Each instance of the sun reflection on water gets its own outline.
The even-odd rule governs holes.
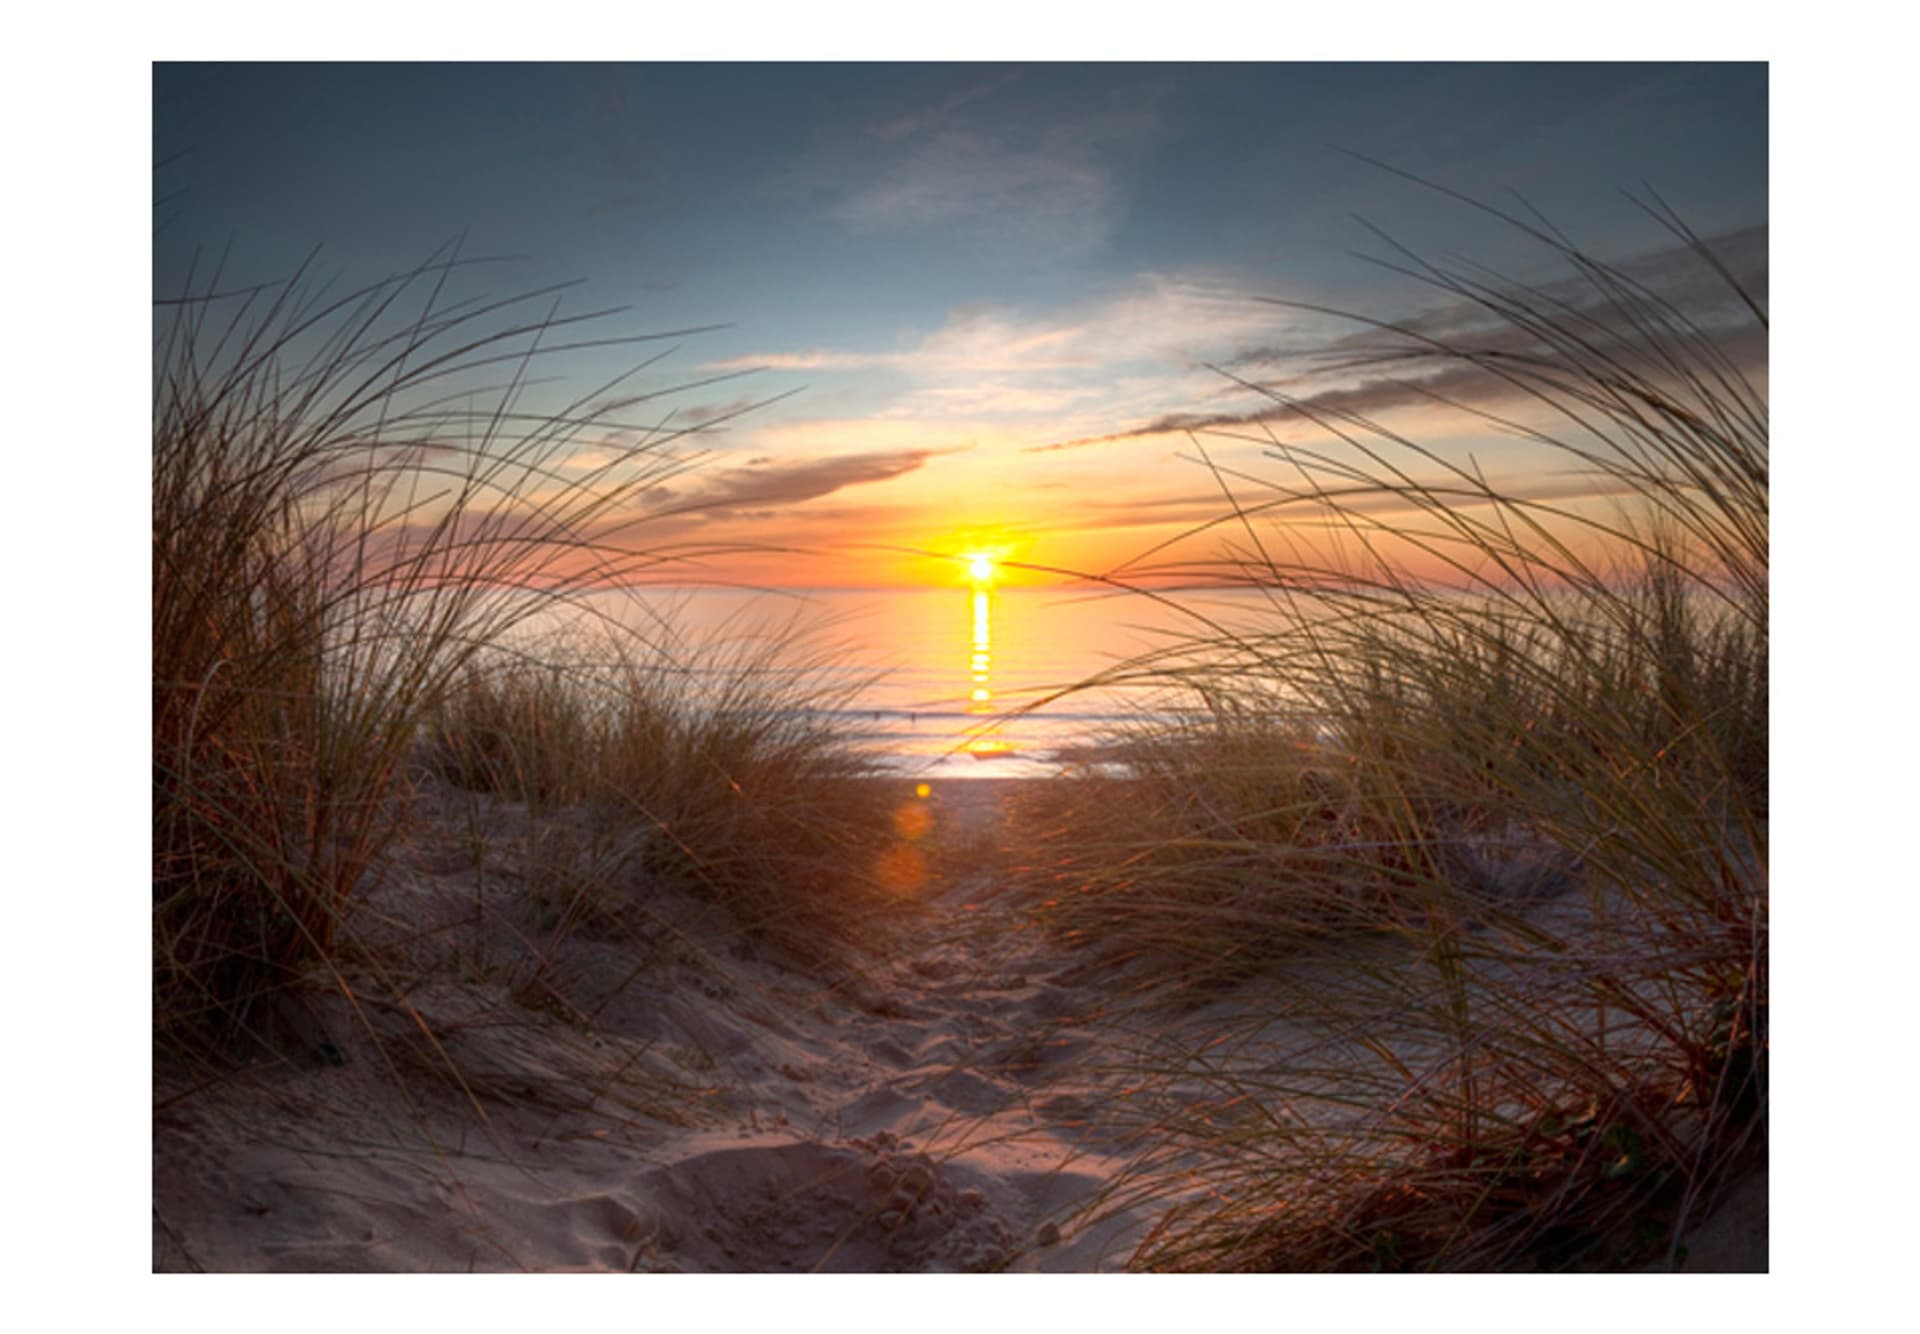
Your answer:
[[[972,632],[969,670],[972,685],[967,713],[987,716],[993,712],[991,599],[988,588],[977,582],[972,594]],[[965,749],[978,760],[1011,754],[1014,748],[1006,739],[984,734],[971,740]]]
[[[970,713],[991,713],[991,616],[990,595],[985,588],[976,588],[972,595],[972,647],[970,671],[972,683],[971,701],[968,707]]]

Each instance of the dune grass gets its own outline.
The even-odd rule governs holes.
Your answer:
[[[470,780],[528,788],[547,800],[621,795],[631,814],[681,834],[677,846],[704,875],[774,897],[778,857],[718,868],[715,855],[751,827],[764,846],[799,830],[802,847],[850,830],[816,825],[821,794],[846,774],[824,740],[782,729],[782,713],[739,694],[702,717],[657,707],[659,692],[589,716],[570,695],[541,696],[527,678],[479,676],[485,656],[531,619],[593,588],[655,576],[696,552],[648,542],[641,494],[694,461],[668,398],[697,384],[628,391],[627,383],[659,355],[553,409],[531,412],[527,399],[552,359],[677,336],[606,334],[613,311],[561,315],[557,289],[497,300],[450,295],[478,270],[446,253],[412,272],[340,295],[307,268],[285,283],[224,293],[217,277],[156,308],[153,425],[153,990],[155,1038],[184,1053],[217,1053],[257,1034],[261,1002],[302,972],[333,969],[352,949],[344,931],[354,900],[403,830],[421,734],[432,727]],[[511,779],[503,766],[501,712],[515,718]]]
[[[822,663],[793,626],[765,637],[713,637],[666,654],[623,635],[598,635],[471,664],[437,703],[423,735],[426,766],[459,787],[541,810],[575,808],[587,817],[582,839],[606,846],[597,875],[572,888],[569,912],[614,923],[624,915],[635,883],[670,884],[716,902],[743,933],[773,943],[790,958],[816,963],[877,942],[881,918],[902,906],[877,875],[872,852],[891,828],[891,792],[864,757],[819,720],[827,695],[809,674]]]
[[[1368,345],[1347,366],[1470,387],[1471,400],[1428,399],[1559,456],[1606,501],[1543,498],[1365,417],[1247,381],[1270,405],[1243,428],[1264,445],[1264,471],[1215,469],[1238,540],[1231,576],[1268,596],[1261,620],[1204,634],[1152,671],[1201,702],[1202,723],[1123,737],[1121,777],[1088,778],[1061,797],[1034,885],[1045,921],[1170,986],[1245,979],[1246,1012],[1157,1073],[1186,1092],[1148,1119],[1150,1147],[1116,1195],[1176,1205],[1135,1259],[1145,1268],[1479,1268],[1676,1262],[1684,1229],[1731,1176],[1764,1155],[1767,1096],[1767,438],[1765,398],[1721,343],[1765,333],[1765,312],[1698,238],[1656,202],[1648,205],[1692,270],[1659,280],[1692,293],[1717,280],[1711,318],[1527,218],[1501,216],[1566,266],[1566,279],[1533,285],[1402,257],[1397,266],[1442,297],[1452,333],[1368,323]],[[1253,1037],[1278,1019],[1295,1035],[1276,1050]],[[1309,963],[1302,944],[1344,940]]]

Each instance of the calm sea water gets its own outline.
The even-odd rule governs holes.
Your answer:
[[[1052,589],[959,588],[916,590],[652,590],[597,594],[585,601],[593,624],[617,626],[654,647],[647,660],[668,662],[686,685],[743,679],[803,714],[821,718],[893,772],[931,777],[1025,777],[1052,774],[1109,738],[1125,722],[1173,717],[1198,705],[1191,693],[1172,692],[1153,668],[1177,662],[1183,651],[1224,631],[1273,630],[1277,622],[1268,594],[1256,589],[1182,591],[1153,597]],[[538,635],[561,627],[544,612],[529,629]]]
[[[1243,623],[1263,605],[1257,594],[1218,591],[1179,593],[1176,603],[1072,591],[957,587],[921,590],[789,590],[778,593],[702,589],[595,595],[594,610],[647,636],[699,672],[716,660],[747,665],[771,684],[813,694],[805,708],[822,715],[893,771],[937,777],[1041,776],[1143,709],[1161,714],[1180,707],[1177,700],[1126,669],[1144,655],[1177,651],[1183,639],[1204,629],[1193,613]]]

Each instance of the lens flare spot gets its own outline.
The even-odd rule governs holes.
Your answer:
[[[916,803],[908,803],[899,807],[893,814],[893,823],[897,834],[902,838],[911,842],[924,837],[932,826],[933,816],[927,805]]]

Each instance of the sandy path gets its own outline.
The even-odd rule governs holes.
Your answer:
[[[1121,1268],[1168,1198],[1117,1208],[1100,1195],[1171,1114],[1232,1112],[1232,1077],[1326,1061],[1325,1044],[1282,1003],[1228,996],[1177,1015],[1116,1007],[1126,983],[1043,941],[995,896],[1004,876],[1003,811],[1018,783],[951,781],[929,798],[932,880],[917,891],[924,910],[883,955],[835,978],[786,971],[768,962],[702,904],[666,901],[655,948],[584,931],[528,951],[547,923],[529,914],[527,886],[541,849],[496,829],[484,878],[464,858],[426,848],[369,894],[370,934],[417,961],[404,986],[358,986],[359,1014],[324,980],[282,1016],[277,1059],[210,1086],[155,1081],[153,1265],[164,1270],[1089,1271]],[[1765,1268],[1765,1176],[1693,1239],[1699,1269]],[[1332,957],[1295,963],[1293,995],[1316,990]],[[1358,1023],[1376,1041],[1394,1028],[1389,1015]],[[1425,1060],[1417,1045],[1401,1045],[1400,1059]],[[1571,898],[1546,910],[1578,918]]]
[[[1120,1267],[1142,1218],[1123,1215],[1097,1227],[1073,1228],[1068,1215],[1118,1167],[1112,1135],[1100,1128],[1099,991],[993,902],[992,864],[1006,783],[949,783],[929,801],[947,878],[923,888],[927,912],[884,961],[830,985],[721,947],[656,965],[636,980],[629,960],[607,944],[571,942],[559,964],[570,1001],[594,1012],[592,1030],[503,999],[481,983],[416,985],[401,1006],[366,1005],[361,1026],[337,998],[318,991],[289,1022],[311,1049],[340,1055],[262,1071],[189,1096],[156,1090],[154,1252],[156,1269],[609,1269],[799,1271],[1091,1269]],[[407,883],[395,919],[458,918],[477,893],[470,875],[427,869]],[[433,1031],[445,1058],[435,1060],[406,1005]],[[492,893],[512,894],[511,877],[496,876]],[[386,1051],[356,1029],[383,1032]]]

